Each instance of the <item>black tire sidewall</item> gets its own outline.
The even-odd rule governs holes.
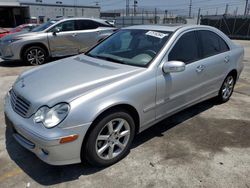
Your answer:
[[[135,126],[133,118],[125,111],[118,111],[120,112],[116,112],[108,114],[108,115],[103,117],[100,121],[95,124],[88,137],[87,142],[85,146],[84,151],[85,158],[91,165],[103,167],[111,165],[117,162],[123,158],[127,155],[130,149],[131,144],[135,134]],[[125,119],[128,123],[130,127],[130,137],[126,147],[125,148],[120,155],[110,160],[104,160],[98,157],[95,147],[96,143],[96,139],[99,133],[106,124],[113,119],[117,119],[115,118],[121,118]]]
[[[48,55],[45,49],[41,47],[37,46],[32,46],[28,48],[24,51],[23,58],[23,59],[25,62],[26,63],[30,65],[37,66],[35,65],[30,63],[27,58],[28,53],[30,50],[37,49],[41,50],[44,54],[45,55],[44,60],[44,61],[41,65],[47,62],[48,58]]]

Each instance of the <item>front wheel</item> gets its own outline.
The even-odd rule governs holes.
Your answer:
[[[48,58],[47,52],[42,48],[38,46],[32,46],[25,50],[24,55],[23,53],[23,58],[25,62],[29,63],[31,65],[40,65],[46,63],[46,62]]]
[[[102,120],[95,124],[93,129],[88,137],[87,144],[86,142],[86,147],[84,150],[85,157],[89,163],[95,166],[108,166],[113,164],[125,157],[129,150],[135,133],[135,126],[133,118],[125,111],[116,112],[110,113],[108,115],[104,116]]]
[[[227,102],[230,98],[233,92],[235,83],[236,81],[234,76],[230,74],[230,75],[227,76],[223,83],[219,92],[218,99],[220,103],[222,103]]]

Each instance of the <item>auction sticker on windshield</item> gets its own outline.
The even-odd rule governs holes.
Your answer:
[[[169,35],[170,34],[166,34],[159,32],[153,31],[149,31],[145,34],[147,35],[159,38],[161,39],[164,38],[164,37]]]

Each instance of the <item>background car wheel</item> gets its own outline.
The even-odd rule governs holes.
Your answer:
[[[233,92],[236,79],[235,78],[232,74],[229,74],[224,81],[219,92],[218,99],[219,102],[222,103],[227,102],[230,98]]]
[[[128,154],[131,144],[135,134],[135,126],[134,121],[130,115],[125,111],[121,111],[117,112],[112,112],[106,115],[98,122],[94,126],[87,139],[87,142],[84,151],[85,158],[87,162],[95,166],[108,166],[113,164],[117,162],[123,158]]]
[[[42,48],[38,46],[32,46],[34,47],[30,47],[26,49],[24,53],[23,58],[25,62],[30,64],[31,65],[40,65],[46,63],[46,62],[48,58],[47,51]]]

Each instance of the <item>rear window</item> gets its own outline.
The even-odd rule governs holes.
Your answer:
[[[97,23],[91,20],[76,20],[76,30],[82,30],[95,29],[99,27]]]

